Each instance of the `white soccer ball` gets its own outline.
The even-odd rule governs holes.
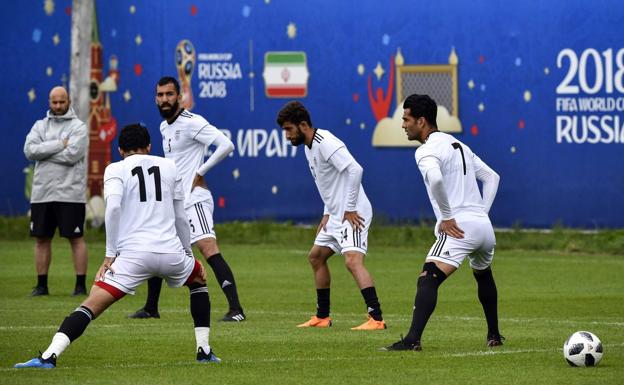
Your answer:
[[[585,331],[579,331],[572,334],[565,342],[563,348],[564,357],[570,366],[585,367],[594,366],[598,365],[602,358],[603,354],[603,347],[599,338],[591,332]]]

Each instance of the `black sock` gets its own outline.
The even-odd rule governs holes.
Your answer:
[[[44,275],[38,275],[37,278],[37,287],[47,288],[48,279],[48,275],[46,274],[42,274]]]
[[[212,269],[218,282],[222,289],[227,299],[230,310],[242,310],[239,300],[236,286],[233,274],[229,266],[220,253],[217,253],[207,258],[208,263]]]
[[[191,283],[193,284],[188,285],[190,292],[190,308],[195,327],[210,327],[210,310],[211,306],[207,288],[205,284]]]
[[[85,306],[81,306],[75,310],[75,311],[65,318],[58,330],[58,332],[65,334],[69,339],[71,343],[76,339],[81,336],[88,325],[94,318],[93,312]]]
[[[86,288],[86,275],[76,275],[76,285],[74,286],[79,287]]]
[[[424,329],[437,304],[438,289],[442,282],[446,279],[446,275],[432,262],[426,262],[423,267],[423,272],[426,274],[419,277],[417,285],[417,292],[415,298],[412,322],[410,329],[405,339],[406,342],[413,343],[420,340]]]
[[[382,313],[378,299],[375,288],[374,286],[362,289],[361,288],[361,293],[364,299],[367,306],[368,314],[374,319],[378,321],[383,320]]]
[[[153,277],[148,280],[148,294],[144,308],[148,313],[154,313],[158,312],[158,306],[159,298],[162,286],[162,278],[158,277]]]
[[[497,289],[490,267],[488,269],[473,273],[478,285],[478,296],[483,308],[488,327],[488,336],[499,336],[497,308]]]
[[[317,295],[317,309],[316,316],[319,318],[325,318],[329,316],[330,310],[330,288],[325,288],[321,289],[316,289]]]

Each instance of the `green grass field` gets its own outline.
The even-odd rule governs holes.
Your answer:
[[[409,384],[624,384],[624,256],[540,251],[502,250],[496,255],[493,267],[499,290],[499,312],[501,331],[507,338],[505,345],[492,351],[485,347],[486,328],[469,265],[465,265],[441,287],[438,305],[423,337],[423,352],[384,352],[377,349],[397,340],[409,327],[417,275],[432,238],[417,242],[414,247],[377,247],[373,237],[366,263],[375,280],[388,330],[372,332],[356,332],[349,329],[365,320],[365,308],[358,289],[344,267],[341,256],[332,257],[332,329],[297,329],[295,325],[306,320],[315,310],[315,294],[311,272],[305,256],[312,237],[295,242],[246,245],[222,242],[221,249],[236,274],[241,300],[249,320],[239,324],[216,322],[226,310],[226,301],[209,270],[209,286],[212,304],[211,344],[223,361],[221,365],[203,365],[195,362],[193,325],[188,309],[188,289],[163,289],[160,320],[130,320],[124,317],[143,305],[146,287],[121,300],[90,325],[85,334],[65,351],[54,370],[12,369],[13,364],[30,359],[47,346],[63,318],[79,305],[80,300],[70,296],[74,281],[68,242],[55,238],[48,297],[34,298],[27,296],[35,282],[31,240],[0,240],[0,384]],[[597,368],[570,368],[564,361],[561,350],[565,338],[576,330],[589,330],[601,337],[606,352]],[[89,273],[91,278],[102,259],[104,245],[100,240],[89,243],[90,258]]]

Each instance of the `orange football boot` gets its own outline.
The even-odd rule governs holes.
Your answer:
[[[368,316],[368,320],[362,324],[356,327],[351,328],[351,330],[383,330],[387,328],[385,321],[381,320],[382,321],[378,321],[373,318],[369,315]]]
[[[301,324],[297,325],[297,327],[302,328],[310,327],[325,328],[332,326],[332,319],[329,317],[324,318],[320,318],[316,316],[312,316],[310,320]]]

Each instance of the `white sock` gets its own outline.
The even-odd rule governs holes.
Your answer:
[[[195,330],[196,342],[197,348],[196,346],[196,351],[201,347],[207,355],[210,351],[209,338],[210,327],[195,327],[194,330]]]
[[[42,358],[45,359],[49,358],[53,353],[58,357],[70,344],[71,342],[67,335],[63,333],[57,332],[54,336],[51,343],[44,353],[42,353]]]

